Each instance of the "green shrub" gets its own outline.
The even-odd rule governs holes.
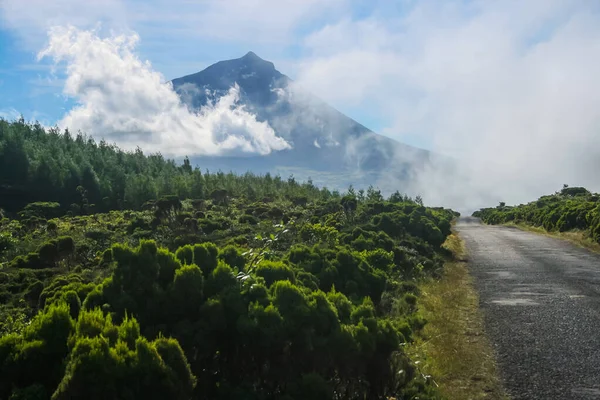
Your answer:
[[[44,288],[44,284],[40,281],[38,280],[28,286],[24,294],[25,299],[32,304],[37,305],[39,297],[42,292]]]
[[[58,251],[61,257],[63,257],[67,256],[71,254],[75,251],[75,243],[72,237],[64,236],[57,238],[57,245]]]
[[[85,237],[96,241],[106,241],[111,238],[112,234],[110,231],[106,230],[89,230],[85,232]]]
[[[54,264],[59,258],[59,253],[57,244],[57,241],[51,241],[53,242],[48,242],[41,246],[38,251],[39,256],[42,261],[50,264]]]
[[[46,227],[47,231],[50,232],[55,232],[58,230],[58,226],[56,222],[54,221],[48,221]]]
[[[251,215],[244,214],[238,218],[239,223],[245,224],[256,225],[259,223],[259,219]]]
[[[176,257],[181,263],[185,265],[189,265],[193,264],[194,260],[194,256],[193,247],[190,245],[186,245],[186,246],[178,248],[176,252]]]
[[[246,261],[242,253],[236,246],[228,245],[220,250],[218,257],[221,261],[222,260],[230,266],[240,271],[244,269]]]
[[[0,234],[0,256],[1,256],[5,253],[10,251],[16,248],[17,243],[16,239],[13,238],[11,234],[3,232],[1,233]]]
[[[23,210],[19,212],[20,218],[25,219],[36,217],[42,219],[49,219],[54,218],[59,216],[61,212],[60,208],[60,204],[55,202],[36,202],[34,203],[27,204]]]
[[[210,234],[216,231],[223,230],[227,230],[231,225],[230,221],[226,218],[218,217],[220,218],[209,218],[199,219],[197,222],[198,227],[206,234]]]
[[[149,239],[153,237],[153,231],[149,230],[144,230],[138,229],[131,235],[132,239],[138,240]]]
[[[218,250],[217,246],[211,243],[204,243],[193,246],[193,258],[194,264],[198,265],[201,269],[205,277],[208,277],[217,266],[218,262]]]
[[[295,282],[295,276],[293,271],[290,267],[286,265],[281,262],[267,261],[263,261],[257,266],[255,270],[255,274],[260,277],[264,278],[268,286],[270,286],[277,281],[287,280],[293,283]]]
[[[513,207],[504,205],[492,208],[486,208],[476,211],[472,215],[482,219],[487,224],[500,224],[511,222],[522,223],[537,227],[541,227],[548,231],[558,231],[562,232],[576,230],[587,232],[592,239],[600,242],[599,214],[600,214],[597,201],[598,195],[592,194],[585,188],[565,186],[561,191],[551,195],[543,196],[532,202]]]

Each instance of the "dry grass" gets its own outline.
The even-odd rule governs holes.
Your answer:
[[[578,246],[595,252],[600,253],[600,244],[596,242],[588,236],[587,232],[576,230],[565,232],[554,232],[548,231],[541,227],[536,227],[520,223],[516,224],[511,222],[503,225],[516,227],[522,230],[545,235],[546,236],[557,238],[568,241]]]
[[[442,392],[443,396],[451,400],[488,399],[507,399],[501,387],[497,374],[493,351],[484,333],[482,317],[478,307],[479,300],[466,266],[466,252],[463,241],[453,233],[444,244],[454,255],[454,260],[446,263],[444,275],[440,281],[431,280],[421,285],[422,294],[418,307],[428,322],[424,329],[423,333],[409,349],[411,356],[419,361],[421,372],[432,376]]]

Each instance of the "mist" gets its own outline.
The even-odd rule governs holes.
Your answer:
[[[600,66],[600,16],[590,1],[452,2],[419,1],[405,16],[391,20],[382,14],[358,21],[345,20],[314,33],[304,42],[312,52],[299,71],[299,81],[343,110],[361,108],[367,112],[378,113],[386,126],[379,132],[403,142],[420,146],[455,160],[455,165],[436,160],[417,175],[408,187],[398,180],[399,190],[422,195],[428,204],[448,206],[467,211],[504,201],[511,204],[530,201],[561,188],[563,184],[587,186],[590,190],[600,190],[600,143],[600,78],[597,73]],[[394,186],[394,176],[390,174],[380,179],[379,186]],[[398,155],[398,161],[404,161],[404,155]]]

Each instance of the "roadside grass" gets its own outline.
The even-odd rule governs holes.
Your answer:
[[[521,223],[510,222],[503,224],[504,226],[515,227],[525,231],[536,233],[555,238],[565,240],[575,245],[595,252],[600,254],[600,244],[591,239],[586,231],[576,230],[564,232],[548,231],[542,227],[537,227]]]
[[[420,285],[421,295],[419,302],[419,310],[428,322],[419,337],[407,349],[412,358],[416,360],[421,373],[432,376],[444,397],[450,400],[491,399],[508,399],[501,386],[497,373],[493,350],[484,333],[482,316],[479,310],[479,300],[466,264],[466,251],[464,243],[456,234],[452,234],[443,245],[452,252],[454,258],[446,263],[444,274],[440,280],[430,280]]]

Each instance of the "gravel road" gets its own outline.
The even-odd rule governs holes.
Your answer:
[[[494,347],[504,387],[513,399],[600,399],[600,256],[564,241],[508,227],[482,225],[476,218],[464,217],[457,224],[457,230],[466,243],[469,254],[469,268],[480,296],[480,306],[483,311],[486,331]]]

